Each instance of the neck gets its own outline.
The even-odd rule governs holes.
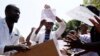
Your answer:
[[[51,30],[46,30],[45,34],[46,32],[46,34],[50,34]]]
[[[10,20],[8,19],[11,19],[6,17],[6,22],[9,29],[9,33],[11,33],[13,29],[14,22],[13,22]]]

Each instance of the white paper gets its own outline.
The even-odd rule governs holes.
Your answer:
[[[54,9],[49,9],[51,8],[47,9],[43,9],[41,15],[41,19],[44,19],[50,22],[54,22],[56,18],[55,14],[56,10]]]
[[[91,26],[93,26],[93,25],[89,20],[90,18],[94,18],[94,16],[97,16],[87,8],[83,6],[79,6],[75,8],[68,12],[67,13],[68,16],[72,17],[72,18],[83,22]]]

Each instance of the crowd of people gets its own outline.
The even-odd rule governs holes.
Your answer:
[[[99,39],[100,31],[100,18],[98,17],[100,13],[98,9],[93,6],[87,6],[88,9],[92,12],[98,16],[94,16],[94,17],[96,20],[96,21],[90,18],[90,22],[94,25],[91,30],[88,29],[88,25],[84,23],[85,24],[81,24],[79,28],[78,27],[77,32],[75,29],[71,30],[66,34],[65,33],[65,37],[63,38],[61,36],[66,29],[66,27],[67,27],[65,22],[57,16],[55,16],[55,20],[57,21],[58,25],[59,26],[57,30],[53,31],[52,30],[54,23],[52,20],[42,19],[38,28],[32,28],[31,31],[26,39],[24,39],[24,37],[19,35],[19,34],[13,31],[14,25],[15,22],[16,24],[18,20],[20,15],[20,11],[19,8],[14,5],[10,4],[11,5],[7,5],[5,9],[5,17],[4,19],[0,18],[0,55],[10,56],[16,52],[22,51],[26,51],[31,49],[29,47],[31,46],[45,42],[46,42],[51,39],[53,39],[58,52],[59,56],[99,56],[100,54],[100,49],[99,51],[100,43],[100,37]],[[60,38],[62,38],[62,40],[66,42],[67,46],[66,44],[65,47],[69,47],[63,50],[59,50],[59,46],[57,40]],[[40,31],[43,26],[45,26],[45,30],[42,32],[40,32]],[[50,7],[46,5],[47,7],[45,8],[50,8]]]

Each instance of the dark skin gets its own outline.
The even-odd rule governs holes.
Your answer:
[[[83,23],[80,27],[81,31],[81,34],[87,34],[88,32],[87,33],[88,27],[88,26],[84,24]]]
[[[8,5],[9,8],[6,8],[5,13],[6,17],[5,18],[7,25],[9,29],[9,33],[11,34],[13,29],[14,23],[17,23],[20,13],[19,9],[15,6],[13,5]],[[7,45],[6,47],[5,45],[4,52],[12,51],[11,50],[24,51],[28,50],[29,48],[25,46],[19,45]]]
[[[70,45],[66,45],[69,46],[72,49],[72,48],[81,48],[81,49],[84,49],[89,51],[96,51],[97,52],[97,51],[100,51],[100,41],[97,41],[97,42],[92,42],[92,43],[81,43],[81,41],[78,39],[77,40],[74,40],[70,38],[71,41],[66,41],[70,43]],[[94,26],[97,32],[100,33],[100,18],[98,18],[98,17],[94,16],[95,19],[96,19],[96,21],[92,19],[89,19]],[[97,21],[97,22],[96,21]],[[74,36],[75,37],[75,36]]]
[[[32,28],[30,34],[27,36],[25,44],[26,42],[27,44],[27,46],[31,46],[31,42],[29,41],[33,31],[34,31],[35,28]]]

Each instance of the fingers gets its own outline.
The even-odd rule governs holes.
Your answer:
[[[98,33],[99,31],[100,33],[100,19],[95,16],[95,18],[97,21],[97,22],[92,19],[89,19],[95,27]]]
[[[78,39],[79,39],[78,36],[71,34],[70,34],[67,36],[69,40],[74,41]]]
[[[100,24],[100,18],[99,18],[96,16],[94,16],[97,22]]]
[[[70,43],[72,41],[66,40],[64,42]]]
[[[89,19],[94,26],[97,26],[99,24],[93,20],[94,19]]]
[[[28,42],[26,42],[21,43],[24,44]]]
[[[66,50],[71,50],[73,48],[70,47]]]
[[[71,45],[65,45],[63,46],[68,46],[69,47]]]

